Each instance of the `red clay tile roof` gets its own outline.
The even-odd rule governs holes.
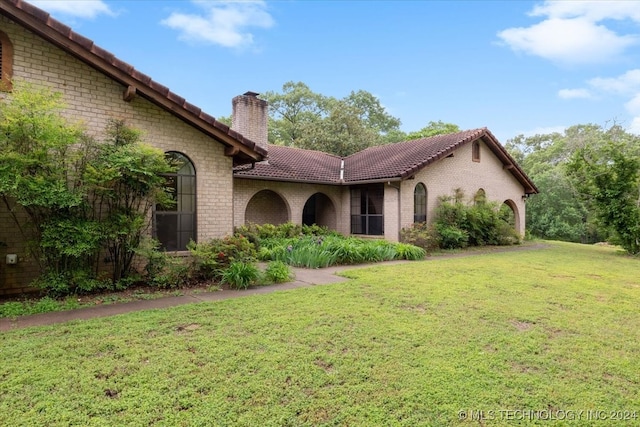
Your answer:
[[[260,160],[267,154],[266,150],[201,110],[170,90],[139,71],[129,64],[116,58],[113,54],[96,45],[89,39],[75,32],[69,27],[51,17],[47,12],[21,0],[0,0],[0,13],[38,35],[116,81],[122,84],[125,88],[130,87],[134,88],[136,93],[141,96],[222,143],[230,148],[228,154],[234,156],[234,164],[240,164]]]
[[[234,169],[234,176],[244,178],[252,178],[270,180],[320,183],[331,184],[340,184],[340,171],[342,159],[337,156],[318,151],[273,145],[268,145],[268,162],[256,163],[255,167],[247,166],[238,167]]]
[[[234,169],[234,176],[241,178],[309,182],[345,185],[377,181],[406,179],[430,164],[449,155],[462,146],[480,138],[502,162],[505,166],[523,186],[526,194],[538,193],[537,188],[488,129],[480,128],[456,133],[379,146],[371,147],[342,159],[338,157],[317,151],[270,145],[268,149],[268,164],[256,164],[252,170],[249,166]],[[341,161],[344,161],[342,180],[340,175]]]

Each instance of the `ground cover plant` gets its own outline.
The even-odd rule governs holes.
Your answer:
[[[365,263],[372,263],[397,259],[414,260],[423,259],[426,255],[426,251],[422,248],[406,243],[395,243],[380,239],[367,240],[351,236],[347,237],[323,227],[313,226],[302,226],[289,223],[278,226],[268,225],[251,225],[242,227],[236,230],[236,235],[245,236],[256,244],[258,251],[258,258],[264,261],[280,261],[291,266],[310,268],[322,268],[334,265],[343,265]]]
[[[637,425],[640,408],[640,310],[640,260],[622,254],[615,248],[550,242],[547,249],[510,251],[432,259],[420,262],[350,270],[348,282],[248,297],[7,332],[0,335],[0,425],[129,425],[350,426],[553,425],[612,425],[612,418],[627,418],[626,425]]]

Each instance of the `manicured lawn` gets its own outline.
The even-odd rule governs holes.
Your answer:
[[[9,332],[0,335],[0,425],[23,426],[83,425],[288,426],[309,425],[387,426],[512,425],[640,425],[638,418],[621,423],[609,419],[615,416],[640,417],[640,259],[627,257],[611,248],[554,243],[547,249],[487,254],[455,258],[436,258],[422,262],[350,271],[349,282],[243,298]],[[479,411],[484,411],[484,421],[471,420]]]

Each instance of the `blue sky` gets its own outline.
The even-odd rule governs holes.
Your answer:
[[[360,89],[373,93],[393,116],[401,119],[404,132],[417,131],[432,121],[443,120],[467,129],[487,126],[503,143],[514,136],[558,131],[575,124],[593,123],[606,126],[615,122],[640,135],[640,1],[322,1],[300,0],[259,1],[52,0],[30,1],[64,23],[215,117],[231,115],[231,98],[250,90],[255,92],[280,91],[286,81],[302,81],[316,93],[341,98]]]

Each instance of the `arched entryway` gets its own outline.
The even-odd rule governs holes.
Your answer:
[[[517,232],[521,232],[520,229],[520,219],[518,209],[516,205],[511,199],[504,201],[500,208],[500,217],[513,227]]]
[[[306,202],[303,209],[302,222],[305,225],[309,225],[316,224],[320,226],[325,226],[330,229],[336,229],[336,210],[333,203],[329,197],[322,193],[319,192],[312,195]]]
[[[245,212],[245,223],[264,224],[272,224],[277,225],[285,223],[289,221],[289,210],[285,201],[280,195],[273,191],[269,190],[261,190],[252,197],[247,205]]]

